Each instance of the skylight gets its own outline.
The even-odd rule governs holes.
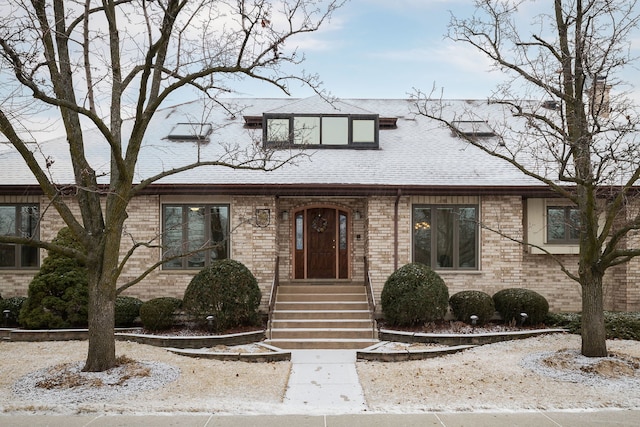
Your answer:
[[[167,137],[172,140],[183,141],[200,141],[207,140],[212,130],[212,125],[208,123],[178,123]]]
[[[461,135],[469,137],[491,137],[495,136],[495,132],[489,125],[486,121],[453,121],[452,125],[457,131]]]

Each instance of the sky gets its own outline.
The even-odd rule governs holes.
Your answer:
[[[325,89],[335,96],[343,98],[406,98],[414,88],[429,90],[435,85],[444,88],[446,98],[486,98],[500,78],[498,73],[489,73],[490,64],[480,55],[461,45],[445,39],[451,12],[459,16],[470,16],[473,12],[473,2],[469,0],[350,0],[333,14],[331,21],[323,25],[319,31],[301,40],[300,48],[305,54],[305,60],[301,68],[319,75]],[[277,89],[261,84],[250,84],[238,89],[240,93],[252,96],[283,96]],[[299,97],[313,95],[311,89],[296,85],[291,85],[292,96]]]
[[[429,92],[434,88],[446,99],[486,99],[505,77],[500,71],[491,71],[491,64],[483,55],[461,42],[455,42],[445,37],[451,16],[470,18],[474,11],[474,2],[470,0],[351,0],[335,12],[331,21],[323,25],[320,30],[301,40],[300,47],[307,58],[300,68],[320,75],[324,88],[333,95],[342,98],[405,98],[416,89]],[[281,91],[263,84],[246,83],[237,88],[240,95],[257,96],[283,96]],[[521,5],[525,23],[531,23],[540,12],[552,12],[549,1],[533,1]],[[311,89],[294,85],[290,89],[293,97],[313,96]],[[626,70],[625,77],[628,82],[638,81],[640,71],[637,67]],[[636,32],[631,48],[640,56],[640,32]],[[635,88],[634,98],[640,102],[640,91]]]

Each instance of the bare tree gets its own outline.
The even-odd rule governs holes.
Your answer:
[[[482,0],[476,2],[476,14],[470,19],[451,18],[448,38],[472,47],[484,55],[510,79],[498,88],[488,102],[502,104],[507,115],[501,119],[483,117],[476,111],[459,112],[455,115],[447,115],[441,101],[431,93],[416,91],[415,98],[419,113],[440,121],[474,146],[513,165],[526,175],[535,179],[575,205],[579,213],[578,224],[574,224],[579,234],[579,264],[577,270],[556,257],[563,271],[581,286],[582,306],[582,355],[600,358],[607,355],[604,316],[603,278],[607,269],[627,262],[640,254],[640,248],[629,246],[629,238],[635,235],[640,226],[636,193],[640,175],[639,118],[637,108],[625,93],[621,72],[635,60],[630,53],[632,34],[638,27],[640,18],[637,1],[589,0],[555,0],[549,13],[538,15],[536,21],[523,23],[519,11],[525,1]],[[488,120],[497,133],[497,138],[482,139],[460,133],[456,120]]]
[[[122,270],[119,254],[128,203],[143,189],[161,178],[197,167],[212,165],[267,170],[282,164],[270,162],[269,153],[262,153],[262,158],[236,165],[231,154],[216,161],[195,160],[191,163],[134,182],[134,172],[149,123],[159,108],[173,93],[190,88],[223,106],[218,94],[230,91],[226,83],[238,78],[257,79],[288,93],[288,84],[293,81],[304,83],[319,91],[317,77],[286,72],[303,59],[291,44],[303,34],[317,31],[344,0],[284,0],[277,2],[266,0],[31,0],[8,0],[2,7],[4,17],[0,27],[0,71],[3,75],[3,97],[0,101],[0,130],[20,154],[37,180],[45,196],[87,251],[83,253],[57,247],[49,242],[17,237],[1,237],[1,242],[26,244],[65,252],[92,266],[89,272],[89,344],[85,371],[103,371],[115,365],[114,311],[117,278]],[[30,129],[29,115],[43,110],[55,113],[63,123],[75,178],[73,183],[56,183],[29,147],[22,131]],[[97,141],[87,141],[83,128],[87,123],[98,129],[111,154],[109,185],[100,186],[95,167],[89,162],[86,146]],[[61,197],[62,185],[72,186],[80,214],[75,215],[68,198]],[[128,115],[134,120],[131,133],[124,135],[121,126]]]

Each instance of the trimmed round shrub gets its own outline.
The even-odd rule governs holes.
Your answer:
[[[448,306],[448,289],[443,280],[439,275],[426,265],[418,263],[411,263],[405,265],[390,275],[385,284],[381,296],[381,305],[385,320],[392,325],[409,326],[442,319],[446,313]]]
[[[153,331],[165,330],[171,328],[174,324],[174,315],[181,306],[181,300],[177,298],[167,297],[160,297],[146,301],[140,306],[139,315],[144,328]]]
[[[140,315],[140,308],[143,303],[140,299],[129,296],[118,296],[115,301],[115,327],[128,327],[132,326],[135,320]]]
[[[21,309],[18,321],[23,326],[29,329],[78,327],[83,327],[87,325],[88,313],[88,279],[87,268],[76,259],[68,257],[57,252],[49,251],[48,255],[43,261],[42,266],[29,285],[28,298]],[[68,228],[62,228],[53,242],[59,245],[82,250],[81,245],[77,242]]]
[[[256,279],[248,268],[238,261],[224,259],[216,261],[193,277],[185,292],[183,300],[183,307],[186,313],[197,323],[201,326],[208,326],[219,332],[233,327],[258,324],[259,318],[258,310],[261,299],[261,292]],[[206,318],[210,316],[214,317],[208,321]]]
[[[483,324],[489,321],[495,313],[495,307],[494,302],[491,296],[485,292],[474,290],[468,290],[459,292],[451,296],[449,300],[449,304],[456,319],[472,325],[471,315],[478,315],[477,324]]]
[[[25,297],[16,297],[18,296],[5,299],[0,299],[0,311],[2,318],[0,324],[8,326],[18,326],[18,319],[20,311],[25,302],[27,298]],[[4,314],[5,310],[8,310],[8,313]]]
[[[544,322],[549,311],[549,305],[547,300],[541,295],[534,291],[521,288],[509,288],[497,292],[493,297],[495,307],[502,317],[503,321],[508,322],[522,322],[521,313],[526,313],[527,317],[523,324],[525,323],[534,325],[539,324]]]

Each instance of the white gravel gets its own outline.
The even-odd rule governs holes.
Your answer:
[[[507,411],[542,409],[640,408],[640,341],[609,341],[608,347],[629,361],[629,366],[609,365],[608,358],[584,360],[577,352],[581,340],[575,335],[555,334],[546,336],[480,346],[463,352],[431,359],[401,362],[357,362],[356,367],[369,412],[409,413],[413,412],[489,410]],[[78,371],[86,354],[86,341],[32,343],[0,342],[0,412],[49,414],[54,413],[118,413],[137,414],[160,413],[275,414],[287,412],[283,400],[291,368],[290,362],[261,363],[229,362],[180,356],[160,348],[127,342],[117,342],[117,353],[140,362],[151,371],[149,376],[115,385],[119,380],[106,374],[96,374],[105,385],[98,387],[69,388],[56,390],[38,389],[34,386],[51,367],[69,363]],[[588,365],[597,361],[604,364],[597,369]],[[327,414],[339,413],[339,409],[327,408]]]

